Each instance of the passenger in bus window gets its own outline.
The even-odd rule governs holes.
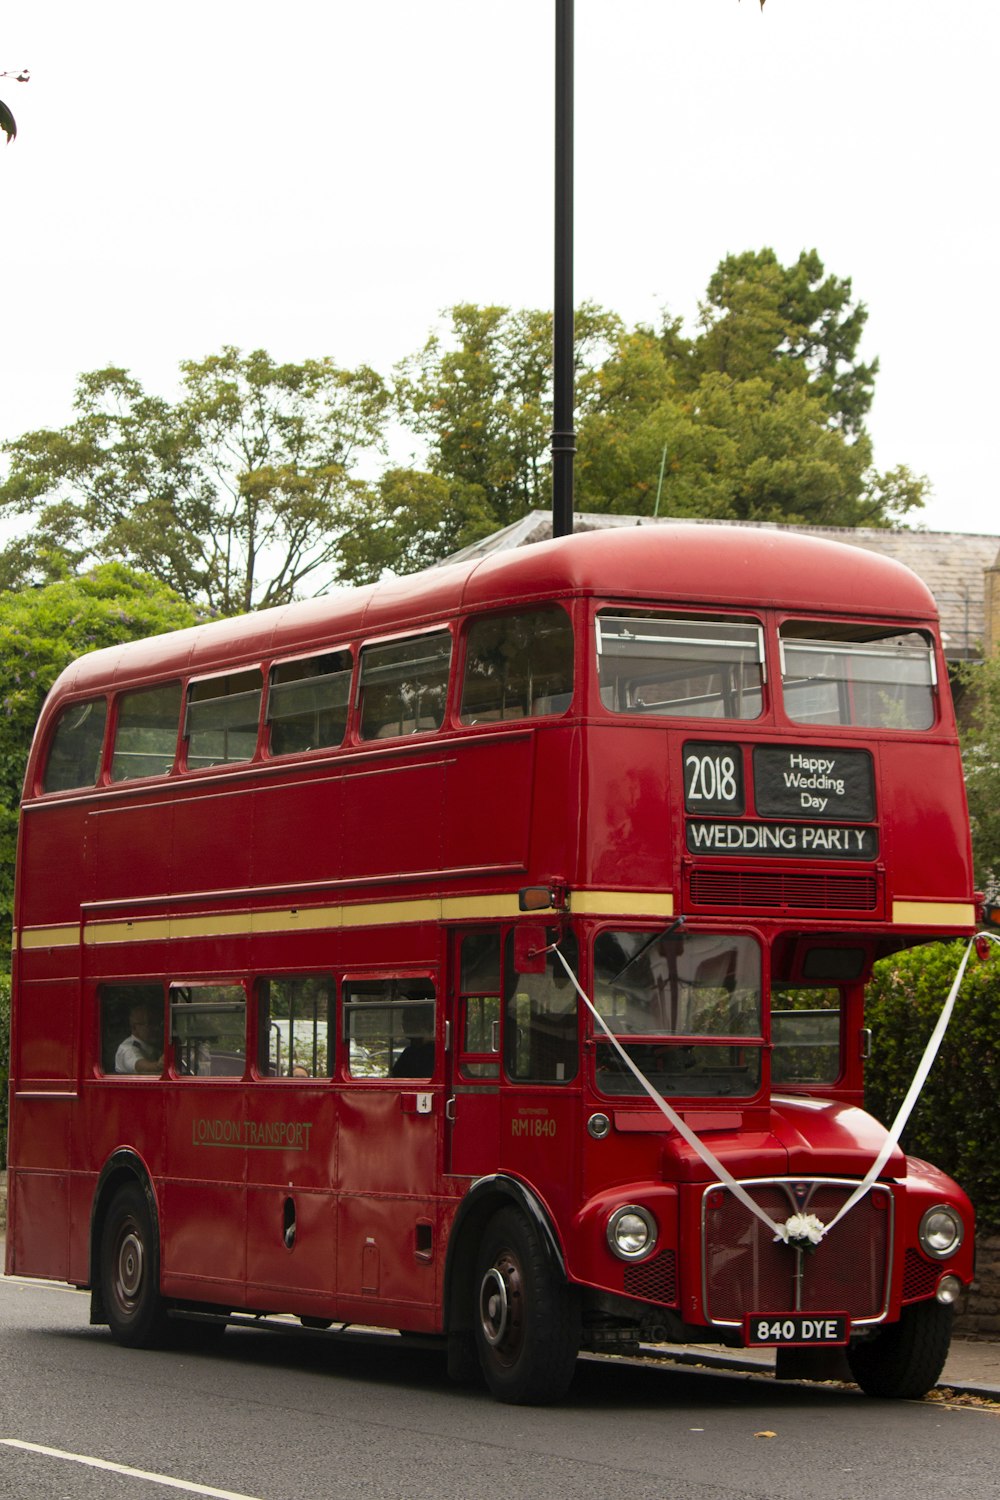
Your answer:
[[[130,1009],[129,1016],[130,1034],[118,1047],[115,1057],[115,1072],[125,1074],[151,1074],[158,1075],[162,1072],[164,1059],[162,1046],[159,1041],[157,1023],[149,1007],[144,1004],[137,1004]]]
[[[401,1078],[429,1078],[433,1073],[435,1058],[435,1046],[433,1038],[433,1006],[430,1002],[408,1005],[402,1015],[403,1031],[408,1043],[392,1065],[391,1076]]]

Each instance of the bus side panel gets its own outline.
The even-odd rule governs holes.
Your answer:
[[[290,1082],[273,1082],[252,1088],[247,1119],[248,1143],[247,1230],[247,1297],[254,1304],[269,1292],[293,1290],[311,1295],[301,1303],[305,1309],[316,1295],[332,1310],[335,1288],[336,1248],[336,1202],[333,1188],[336,1172],[336,1098],[328,1083],[298,1087]]]
[[[161,1211],[163,1288],[166,1294],[212,1301],[242,1300],[245,1275],[246,1176],[247,1172],[246,1090],[241,1082],[183,1078],[170,1086],[170,1122],[166,1137],[166,1168]]]
[[[78,1102],[75,1097],[15,1094],[17,1119],[16,1164],[12,1163],[8,1178],[12,1248],[8,1255],[8,1270],[13,1273],[63,1280],[69,1279],[70,1211],[70,1162],[73,1112]]]
[[[892,898],[948,902],[971,902],[973,885],[967,813],[958,747],[926,740],[883,743],[879,749],[882,806],[881,817],[885,843],[883,860],[892,873],[890,894]]]
[[[311,883],[339,877],[342,869],[344,780],[340,773],[316,772],[311,776],[299,771],[297,778],[286,782],[261,784],[255,795],[254,884],[265,887]]]
[[[447,766],[447,793],[444,804],[444,866],[449,869],[493,869],[526,870],[528,861],[536,737],[532,730],[502,738],[489,736],[467,740]]]
[[[135,899],[165,894],[174,889],[172,851],[176,806],[173,801],[152,799],[139,802],[124,803],[94,812],[89,826],[94,874],[93,896],[101,902]]]
[[[418,762],[413,751],[370,766],[360,772],[344,776],[344,848],[343,877],[358,879],[439,869],[441,865],[447,763],[439,749],[425,748]]]
[[[622,755],[622,730],[616,726],[588,726],[585,774],[587,868],[581,872],[581,882],[600,888],[625,886],[644,891],[673,892],[676,879],[669,801],[668,760],[668,737],[666,729],[629,728],[628,757]],[[683,805],[682,789],[677,790],[678,807]]]
[[[438,1278],[435,1253],[428,1248],[427,1229],[418,1226],[430,1226],[430,1245],[437,1245],[437,1167],[445,1098],[440,1087],[407,1080],[406,1085],[362,1085],[344,1089],[340,1102],[339,1201],[337,1284],[342,1297],[341,1314],[351,1305],[389,1303],[409,1309],[403,1325],[422,1331],[434,1326]]]
[[[32,926],[79,922],[81,902],[91,893],[87,873],[87,843],[88,821],[86,804],[82,800],[38,806],[23,813],[18,868],[18,918]]]

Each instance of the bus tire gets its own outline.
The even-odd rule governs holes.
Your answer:
[[[498,1212],[488,1224],[480,1246],[475,1275],[474,1332],[480,1365],[489,1389],[496,1398],[510,1404],[543,1404],[560,1399],[567,1392],[572,1379],[581,1338],[578,1294],[554,1271],[537,1230],[516,1207],[507,1207]]]
[[[119,1188],[109,1207],[102,1231],[100,1269],[102,1298],[108,1323],[116,1342],[129,1347],[149,1347],[166,1342],[168,1329],[165,1305],[159,1293],[159,1248],[145,1194],[136,1182]]]
[[[935,1301],[916,1303],[903,1309],[900,1322],[887,1327],[870,1340],[847,1347],[847,1360],[855,1381],[868,1396],[896,1399],[920,1399],[935,1386],[943,1369],[950,1345],[954,1309]]]

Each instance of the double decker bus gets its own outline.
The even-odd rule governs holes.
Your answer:
[[[66,670],[47,697],[27,767],[17,861],[6,1270],[91,1289],[91,1319],[127,1346],[212,1337],[231,1323],[284,1314],[312,1327],[378,1326],[443,1339],[455,1377],[479,1375],[506,1402],[554,1400],[567,1390],[579,1351],[628,1352],[655,1342],[774,1346],[786,1368],[842,1355],[867,1393],[919,1396],[937,1380],[948,1348],[954,1300],[973,1275],[973,1213],[963,1191],[931,1165],[905,1156],[863,1107],[864,986],[874,960],[927,939],[972,935],[976,914],[962,773],[936,613],[929,590],[903,566],[851,547],[775,531],[671,524],[593,532],[89,654]]]

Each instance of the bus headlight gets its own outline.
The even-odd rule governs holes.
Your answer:
[[[953,1254],[961,1245],[964,1235],[964,1227],[958,1212],[948,1205],[937,1205],[924,1212],[919,1227],[919,1238],[921,1246],[928,1255],[937,1259],[943,1259]]]
[[[652,1253],[657,1241],[658,1233],[655,1219],[647,1209],[636,1205],[628,1205],[619,1208],[611,1215],[607,1228],[607,1238],[610,1249],[619,1258],[626,1261],[635,1261],[646,1257]]]

